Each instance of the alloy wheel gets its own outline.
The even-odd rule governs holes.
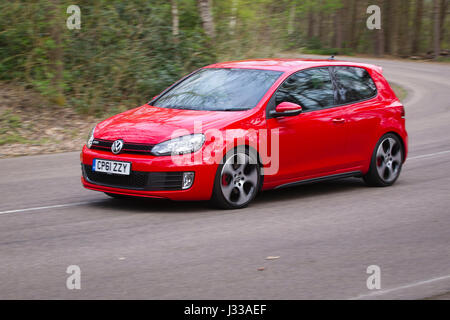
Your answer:
[[[239,206],[251,200],[254,195],[257,191],[258,183],[259,181],[258,164],[252,162],[248,154],[241,153],[236,153],[227,159],[221,170],[220,181],[220,185],[223,196],[230,203]]]
[[[400,144],[396,140],[391,137],[386,137],[380,144],[377,151],[376,158],[376,166],[379,177],[388,183],[396,179],[400,171],[402,160],[402,153]]]

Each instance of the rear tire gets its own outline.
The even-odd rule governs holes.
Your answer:
[[[369,171],[363,178],[368,186],[384,187],[393,185],[400,175],[404,157],[404,153],[403,146],[400,139],[396,134],[389,133],[381,137],[374,149],[371,160]]]
[[[228,152],[223,161],[218,167],[216,174],[211,201],[214,206],[223,209],[238,209],[246,207],[256,196],[262,184],[261,167],[256,153],[249,150],[243,147],[239,147],[229,152]]]

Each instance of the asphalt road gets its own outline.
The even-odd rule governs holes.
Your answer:
[[[382,66],[388,79],[405,87],[409,94],[406,101],[407,126],[410,136],[410,155],[395,186],[388,188],[368,188],[357,178],[265,192],[248,208],[236,211],[213,211],[204,203],[180,203],[158,200],[114,201],[100,193],[84,190],[79,181],[80,170],[78,153],[71,153],[15,158],[0,160],[0,299],[100,299],[104,298],[137,299],[365,299],[448,297],[450,286],[450,65],[367,59]],[[81,290],[67,290],[66,284],[68,265],[78,265],[81,269]],[[381,290],[368,290],[366,285],[368,265],[378,265],[381,269]],[[274,260],[264,260],[269,256],[280,256]]]

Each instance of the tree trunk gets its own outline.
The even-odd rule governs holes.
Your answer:
[[[448,8],[450,1],[448,0],[441,0],[440,11],[440,43],[442,44],[446,32],[445,27],[445,20],[447,13]]]
[[[321,44],[323,44],[324,32],[324,18],[322,4],[323,6],[323,1],[321,0],[319,0],[318,7],[318,31],[317,36],[318,34],[318,39],[320,40]]]
[[[385,40],[385,29],[386,23],[382,23],[381,28],[382,29],[375,29],[374,32],[376,33],[374,39],[375,37],[374,50],[376,55],[379,56],[383,56],[385,52],[385,44],[387,43]],[[378,0],[377,3],[380,7],[381,9],[385,3],[389,1],[389,0],[385,2],[384,0]]]
[[[440,54],[440,5],[439,0],[434,0],[434,37],[433,35],[434,43],[434,59],[438,58]]]
[[[288,27],[287,29],[288,35],[291,35],[294,31],[295,14],[296,12],[296,5],[297,4],[293,3],[290,8],[289,15]]]
[[[352,7],[351,19],[350,24],[351,28],[350,29],[350,47],[354,50],[356,50],[357,44],[357,33],[358,27],[357,29],[358,13],[358,0],[353,0]]]
[[[399,47],[398,52],[400,56],[405,57],[410,54],[410,48],[408,39],[410,38],[409,33],[410,9],[409,0],[401,0],[400,6],[400,10],[399,14],[400,22],[398,28],[399,34],[398,39]]]
[[[420,49],[421,31],[423,15],[423,4],[424,0],[416,0],[415,12],[414,25],[413,23],[414,28],[412,42],[412,52],[413,56],[418,54]]]
[[[171,4],[172,24],[172,34],[174,38],[175,42],[179,41],[178,40],[179,32],[179,16],[177,4],[177,0],[171,0]]]
[[[234,36],[236,24],[237,17],[236,19],[237,7],[237,0],[232,0],[231,5],[232,5],[231,10],[231,15],[229,24],[230,34]]]
[[[399,44],[400,38],[400,22],[399,24],[401,14],[400,5],[401,5],[400,1],[396,0],[397,1],[391,1],[391,6],[392,18],[390,22],[391,25],[390,30],[391,28],[390,35],[390,44],[391,54],[394,55],[398,55],[400,46]]]
[[[361,3],[360,1],[356,0],[355,3],[356,15],[354,23],[355,34],[354,45],[355,50],[358,51],[358,48],[360,44],[360,40],[362,36],[367,29],[366,24],[367,19],[367,15],[364,15],[366,12],[367,7],[373,3],[370,1]],[[383,12],[381,12],[382,17],[383,16]],[[381,23],[383,27],[382,20],[381,22]]]
[[[334,17],[334,39],[333,44],[335,48],[342,48],[343,35],[342,24],[342,15],[341,17],[342,10],[340,9],[335,12]]]
[[[212,5],[211,0],[198,0],[198,4],[200,13],[200,16],[202,20],[203,28],[205,32],[211,39],[215,38],[215,31],[214,22],[212,14]]]
[[[382,27],[384,35],[384,52],[388,54],[392,54],[392,45],[391,47],[392,41],[391,42],[393,30],[392,25],[393,16],[392,7],[392,2],[388,0],[389,1],[383,1],[382,12],[382,17],[383,23]]]
[[[308,30],[307,34],[309,40],[310,39],[314,36],[314,12],[312,8],[310,8],[308,14]]]
[[[62,36],[62,32],[61,28],[66,25],[63,22],[59,13],[59,0],[52,0],[50,4],[51,6],[50,11],[50,36],[54,43],[54,47],[50,50],[49,54],[52,72],[52,77],[51,81],[53,89],[55,90],[53,98],[54,102],[58,105],[65,105],[65,99],[63,93],[63,57]]]

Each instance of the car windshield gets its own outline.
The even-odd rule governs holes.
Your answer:
[[[152,105],[158,107],[167,108],[197,110],[229,111],[246,110],[255,107],[267,91],[274,83],[283,72],[266,70],[215,68],[206,68],[198,71],[159,97]]]

